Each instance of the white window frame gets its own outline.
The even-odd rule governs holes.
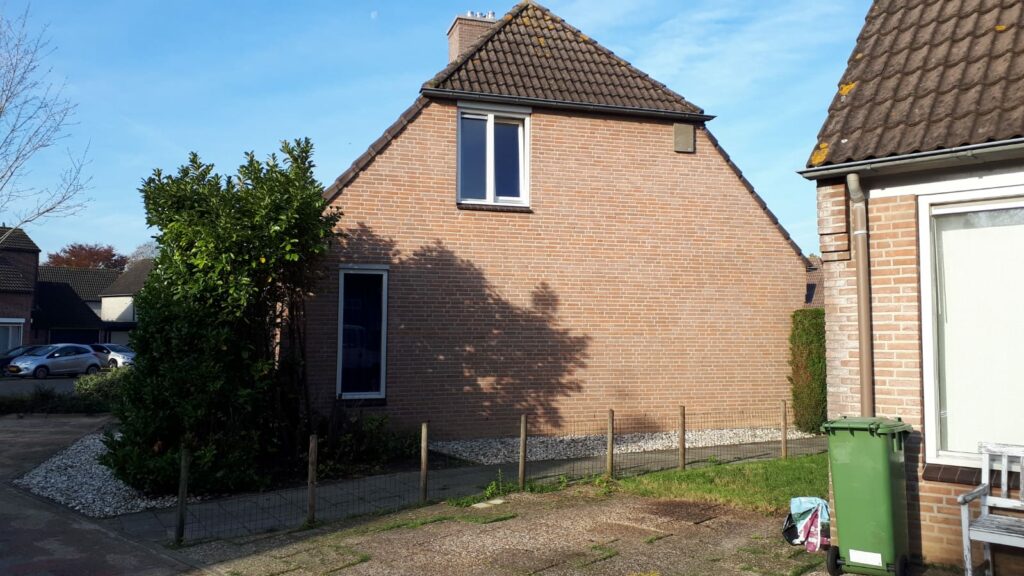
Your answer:
[[[457,203],[464,204],[530,207],[530,123],[531,109],[523,107],[492,105],[485,105],[469,102],[459,102],[456,122],[457,140],[456,144],[457,154],[456,176],[457,182]],[[462,136],[461,130],[463,117],[487,120],[486,133],[485,172],[486,186],[485,199],[463,199],[462,194],[462,148],[461,144]],[[498,197],[495,193],[494,129],[496,119],[504,119],[513,120],[519,123],[519,148],[520,168],[519,172],[520,198]]]
[[[10,344],[8,350],[24,344],[24,334],[25,320],[21,318],[0,318],[0,328],[18,328],[18,332],[19,336],[17,344]],[[6,352],[6,350],[2,350],[1,352]]]
[[[933,243],[932,216],[1007,208],[1024,207],[1024,185],[975,189],[946,192],[948,181],[933,194],[918,195],[918,225],[919,235],[922,360],[922,378],[924,402],[924,429],[926,462],[930,463],[977,468],[982,464],[980,455],[939,449],[939,395],[937,341],[935,321],[935,289],[936,285]]]
[[[388,300],[388,283],[389,267],[385,265],[345,265],[340,267],[339,274],[338,321],[338,334],[336,384],[336,397],[345,400],[374,399],[386,399],[387,349]],[[380,392],[350,393],[342,393],[344,318],[344,284],[345,274],[382,275],[382,311]]]

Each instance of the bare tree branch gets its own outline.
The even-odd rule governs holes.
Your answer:
[[[54,184],[41,188],[24,186],[22,182],[28,172],[28,164],[39,153],[53,146],[67,136],[75,106],[63,94],[64,85],[56,85],[49,80],[50,70],[42,67],[42,62],[51,52],[44,30],[35,35],[29,28],[28,10],[12,19],[0,13],[0,215],[13,224],[0,238],[1,246],[13,230],[41,220],[72,215],[84,207],[83,193],[90,180],[82,174],[86,155],[76,156],[69,153],[69,166],[59,174]]]

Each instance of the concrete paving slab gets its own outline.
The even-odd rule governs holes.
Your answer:
[[[193,566],[154,547],[140,545],[111,531],[99,523],[87,519],[53,503],[11,487],[5,483],[0,488],[0,574],[44,574],[54,576],[124,574],[155,576],[194,572]],[[0,417],[0,479],[6,481],[21,475],[84,435],[92,432],[110,421],[105,416],[56,416]]]

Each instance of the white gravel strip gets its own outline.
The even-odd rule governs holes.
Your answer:
[[[517,462],[519,455],[519,437],[514,437],[447,441],[435,441],[430,443],[431,450],[481,464],[496,464]],[[577,436],[534,436],[527,438],[528,459],[532,461],[568,459],[604,455],[606,448],[606,435],[581,435]],[[686,447],[698,447],[723,446],[781,440],[781,431],[777,428],[736,428],[732,429],[686,431]],[[616,453],[634,453],[674,449],[678,447],[678,431],[668,432],[638,433],[615,435]],[[812,435],[791,429],[787,435],[788,439],[799,439],[812,437]]]
[[[114,476],[112,471],[98,462],[98,457],[107,451],[100,434],[92,434],[84,437],[20,478],[14,480],[14,484],[36,494],[53,500],[90,517],[108,517],[151,509],[171,506],[176,503],[176,496],[151,498],[132,488]]]

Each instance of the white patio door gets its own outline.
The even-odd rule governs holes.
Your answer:
[[[1021,426],[1024,401],[1024,207],[1000,208],[993,206],[963,204],[958,206],[937,206],[932,209],[932,223],[936,357],[936,373],[938,384],[939,449],[946,452],[976,454],[978,442],[1024,443],[1024,430]]]

